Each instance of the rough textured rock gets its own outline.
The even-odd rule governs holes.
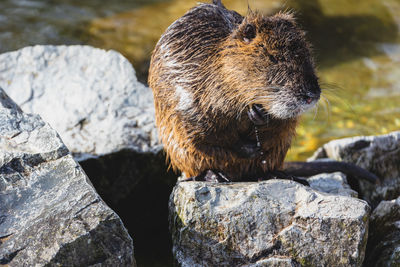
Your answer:
[[[353,163],[370,171],[381,178],[381,185],[374,185],[360,180],[360,192],[362,197],[371,202],[374,207],[382,200],[389,200],[397,198],[400,194],[400,132],[393,132],[389,134],[378,136],[356,137],[334,140],[326,144],[322,147],[318,149],[311,159],[329,158],[331,159]]]
[[[38,116],[24,114],[8,97],[0,88],[0,265],[17,266],[98,266],[102,265],[113,266],[135,266],[132,241],[120,219],[101,199],[97,194],[79,165],[75,162],[56,132]]]
[[[216,184],[201,182],[181,182],[176,185],[170,197],[170,222],[173,239],[173,253],[180,266],[268,266],[263,264],[271,258],[280,258],[287,263],[305,266],[361,266],[364,256],[367,235],[369,207],[365,201],[349,197],[321,193],[292,181],[278,180],[271,180],[257,183]]]
[[[370,219],[370,231],[367,248],[366,257],[364,264],[366,266],[400,266],[400,197],[395,200],[389,201],[382,201],[373,212]]]

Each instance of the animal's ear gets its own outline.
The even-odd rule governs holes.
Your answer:
[[[249,43],[255,38],[257,34],[257,30],[255,25],[252,23],[244,22],[239,28],[235,35],[235,37],[239,39],[245,43]]]
[[[243,32],[243,41],[247,42],[248,43],[253,39],[256,37],[256,28],[253,24],[249,23],[244,27]]]

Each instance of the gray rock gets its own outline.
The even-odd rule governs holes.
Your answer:
[[[329,193],[338,195],[355,197],[359,196],[357,192],[351,189],[347,182],[346,175],[340,172],[335,172],[333,173],[324,173],[312,176],[307,179],[308,183],[309,183],[310,187],[321,192]]]
[[[38,116],[25,114],[7,97],[4,91],[0,89],[0,265],[17,266],[135,266],[132,241],[120,219],[101,199],[80,167],[74,160],[56,132]]]
[[[90,157],[107,154],[128,148],[140,152],[158,152],[161,147],[157,141],[157,136],[154,124],[154,110],[152,93],[150,89],[137,81],[135,72],[128,60],[118,53],[112,50],[108,51],[87,46],[34,46],[0,55],[0,85],[13,100],[21,107],[24,112],[38,114],[57,131],[70,151],[80,157]]]
[[[356,137],[334,140],[320,147],[310,160],[325,158],[329,158],[335,160],[353,163],[372,172],[381,178],[381,185],[374,185],[364,181],[360,181],[360,191],[364,199],[370,201],[374,207],[382,200],[389,200],[397,198],[400,194],[400,132],[393,132],[389,134],[378,136]]]
[[[373,212],[370,219],[370,235],[368,240],[366,256],[365,262],[365,266],[400,266],[400,197],[395,200],[389,201],[382,201]]]
[[[361,266],[364,256],[367,235],[369,208],[365,201],[350,197],[321,193],[292,181],[280,180],[271,180],[257,183],[216,184],[201,182],[179,182],[172,192],[169,205],[171,230],[173,238],[173,253],[178,263],[183,266],[264,266],[270,258],[282,258],[282,266],[291,266],[296,263],[305,266]]]
[[[25,112],[38,114],[59,133],[63,141],[83,168],[100,194],[110,205],[117,207],[129,197],[139,182],[150,177],[160,177],[161,180],[166,178],[165,158],[161,153],[161,145],[158,140],[155,122],[153,96],[150,89],[137,81],[135,71],[126,58],[114,51],[107,51],[87,46],[34,46],[0,55],[0,85],[6,92]]]

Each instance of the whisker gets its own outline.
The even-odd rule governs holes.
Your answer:
[[[317,116],[319,104],[319,102],[316,106],[315,104],[314,111],[315,109],[313,120],[314,122]]]
[[[344,97],[342,95],[342,97],[338,94],[337,94],[332,91],[324,91],[325,96],[326,94],[326,99],[330,98],[332,102],[333,101],[339,103],[344,106],[344,108],[351,112],[354,112],[354,110],[352,106],[348,100]]]
[[[344,88],[337,84],[324,82],[320,82],[320,87],[324,89],[322,90],[335,91],[333,90],[343,92],[344,90]]]
[[[323,99],[324,107],[325,112],[328,118],[329,121],[330,118],[330,111],[331,107],[329,99],[323,95],[321,95],[322,99]]]

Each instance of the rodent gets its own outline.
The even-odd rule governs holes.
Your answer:
[[[171,25],[161,37],[152,54],[149,73],[149,84],[153,91],[156,111],[156,121],[161,139],[173,168],[181,170],[187,177],[196,176],[207,170],[217,170],[233,181],[250,179],[272,170],[281,169],[284,159],[292,141],[300,113],[310,108],[318,101],[321,91],[315,73],[309,45],[305,39],[304,34],[291,14],[281,13],[269,17],[250,11],[245,18],[234,11],[226,9],[220,1],[215,1],[211,4],[201,4],[193,8]],[[255,128],[258,128],[259,149],[257,149]],[[253,113],[253,121],[249,117]]]
[[[314,106],[319,99],[321,91],[315,71],[310,45],[306,40],[304,31],[298,26],[293,14],[280,12],[272,16],[264,16],[257,12],[249,11],[245,17],[224,7],[220,0],[209,4],[199,4],[169,26],[158,42],[152,54],[149,72],[149,86],[153,89],[157,125],[161,139],[173,169],[183,171],[187,177],[196,177],[209,170],[219,173],[231,181],[238,181],[259,179],[269,172],[282,169],[285,156],[290,146],[300,114]]]

